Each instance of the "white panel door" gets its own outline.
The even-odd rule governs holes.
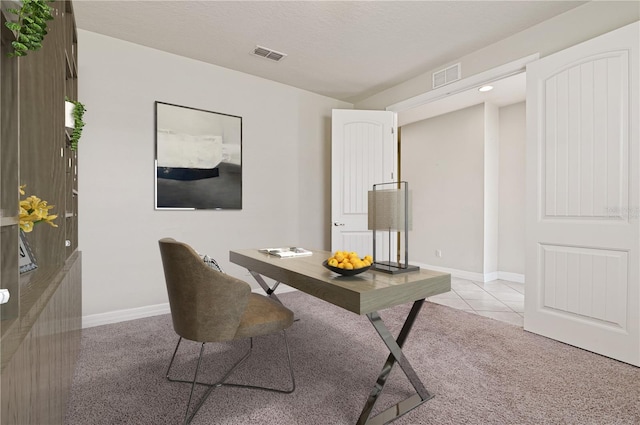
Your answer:
[[[635,365],[640,366],[640,202],[639,79],[639,55],[640,23],[637,22],[542,59],[527,66],[527,188],[525,306],[524,329]]]
[[[396,114],[390,111],[358,110],[348,110],[334,109],[332,113],[332,232],[331,239],[332,251],[341,250],[355,251],[363,256],[372,253],[372,234],[367,228],[367,202],[368,192],[374,184],[394,181],[397,161]]]

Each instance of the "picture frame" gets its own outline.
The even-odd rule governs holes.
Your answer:
[[[24,232],[20,229],[19,236],[19,273],[22,274],[34,270],[38,267],[35,257],[29,245],[28,241]]]
[[[155,210],[242,210],[242,117],[233,115],[156,101],[155,106]]]

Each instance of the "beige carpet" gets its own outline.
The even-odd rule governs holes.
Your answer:
[[[436,397],[397,420],[393,424],[607,424],[640,424],[640,369],[526,332],[516,326],[426,302],[405,347],[405,353],[430,392]],[[215,390],[194,419],[193,424],[302,424],[307,425],[354,424],[387,355],[385,348],[367,319],[296,291],[278,296],[299,317],[288,333],[297,384],[296,392],[289,395],[224,387]],[[189,385],[166,382],[164,374],[177,340],[169,315],[86,329],[83,333],[81,351],[75,375],[66,423],[70,425],[111,424],[180,424],[189,393]],[[281,336],[269,336],[256,340],[254,355],[230,381],[243,383],[287,385],[285,356]],[[246,347],[246,342],[209,346],[204,362],[202,378],[214,380]],[[396,366],[379,403],[382,407],[410,395],[411,387]],[[183,352],[176,372],[187,378],[192,376],[199,345],[191,342]],[[401,306],[380,312],[392,332],[397,332],[410,306]]]

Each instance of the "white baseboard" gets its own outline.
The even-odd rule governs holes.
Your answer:
[[[485,282],[489,282],[498,279],[521,283],[524,283],[524,275],[515,273],[498,271],[496,272],[484,273],[467,271],[427,264],[411,262],[410,264],[414,264],[422,268],[448,273],[455,277],[484,283]]]
[[[160,315],[170,313],[169,303],[160,304],[96,314],[83,316],[82,321],[82,328],[87,328]],[[486,274],[454,269],[421,263],[414,263],[410,263],[426,269],[449,273],[454,277],[480,282],[488,282],[498,279],[521,283],[524,283],[524,275],[515,273],[498,271]],[[281,284],[276,290],[276,294],[291,292],[297,290],[285,284]],[[257,293],[264,294],[264,291],[260,288],[253,288],[252,291]]]
[[[165,314],[170,313],[169,305],[167,302],[162,304],[152,305],[148,306],[114,311],[110,312],[88,315],[82,317],[82,328],[87,328],[137,319]]]
[[[454,277],[481,282],[484,282],[485,280],[484,274],[481,273],[455,269],[433,265],[423,263],[411,262],[410,263],[418,266],[421,268],[448,273]]]
[[[88,315],[82,317],[82,328],[88,328],[115,323],[149,317],[170,313],[169,303],[164,303],[155,305],[119,310],[103,313]],[[277,294],[295,291],[297,289],[284,285],[280,285],[275,292]],[[253,288],[252,291],[257,293],[264,294],[264,291],[260,288]]]
[[[504,272],[500,271],[499,270],[497,279],[503,280],[520,283],[524,283],[525,282],[525,278],[524,274],[521,274],[509,272]]]

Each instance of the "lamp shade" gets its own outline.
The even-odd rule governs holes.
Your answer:
[[[383,189],[373,190],[368,192],[368,230],[388,230],[402,232],[412,229],[411,198],[410,193],[404,188],[396,188],[392,189]]]

